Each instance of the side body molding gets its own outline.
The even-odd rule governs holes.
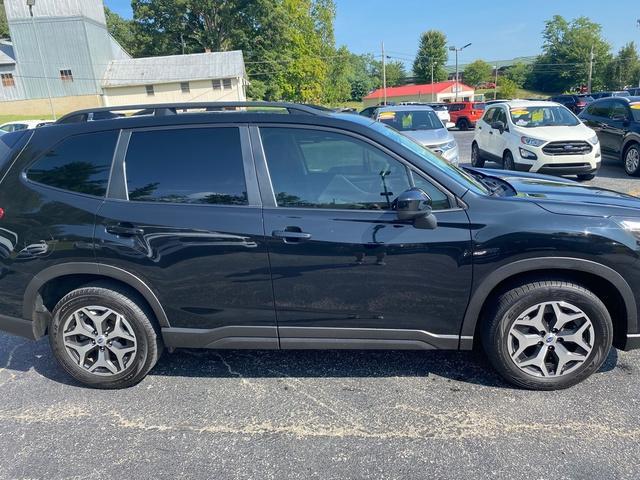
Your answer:
[[[546,257],[521,260],[500,267],[487,276],[477,288],[473,294],[465,314],[461,331],[461,339],[460,348],[464,350],[472,348],[475,330],[483,304],[494,288],[503,281],[515,275],[546,270],[567,270],[588,273],[601,277],[613,285],[619,292],[624,302],[627,313],[627,321],[628,333],[638,332],[637,306],[632,290],[624,278],[617,272],[609,267],[589,260],[565,257]]]
[[[41,287],[49,281],[59,277],[70,275],[94,275],[109,278],[120,281],[128,285],[144,297],[151,307],[161,327],[169,327],[170,325],[163,307],[153,291],[145,282],[136,276],[118,267],[90,262],[70,262],[46,268],[36,275],[28,285],[25,291],[23,305],[23,318],[31,319],[35,322],[44,322],[42,315],[43,308],[37,294]]]

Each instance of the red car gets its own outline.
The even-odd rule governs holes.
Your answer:
[[[485,104],[480,102],[457,102],[449,105],[449,111],[451,120],[459,130],[465,131],[471,128],[474,128],[477,121],[482,117],[485,108]]]

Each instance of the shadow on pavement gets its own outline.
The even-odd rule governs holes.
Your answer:
[[[467,383],[500,388],[513,388],[495,373],[483,355],[475,352],[437,351],[323,351],[306,350],[298,351],[202,350],[184,349],[171,354],[165,353],[151,373],[152,376],[219,378],[272,378],[295,377],[306,378],[423,377],[436,376]],[[60,383],[75,386],[80,386],[64,372],[54,359],[46,339],[34,343],[7,336],[0,336],[0,370],[26,372],[32,369],[44,377]],[[605,372],[615,369],[618,359],[617,351],[613,348],[599,372]]]

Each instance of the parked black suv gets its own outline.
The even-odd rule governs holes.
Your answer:
[[[563,105],[573,112],[576,115],[582,111],[589,103],[593,101],[592,97],[586,94],[565,94],[552,97],[549,100]]]
[[[56,358],[68,373],[84,384],[101,388],[126,387],[140,381],[154,366],[164,347],[291,349],[469,349],[482,346],[496,369],[509,381],[526,388],[557,389],[578,383],[602,366],[612,344],[621,349],[640,348],[638,320],[640,232],[640,199],[544,175],[455,167],[393,129],[360,116],[332,113],[293,104],[229,103],[223,111],[205,111],[211,104],[123,107],[121,111],[148,110],[148,114],[88,122],[84,111],[64,118],[52,127],[4,135],[0,140],[0,329],[34,339],[47,335]],[[269,106],[270,113],[251,110]]]
[[[578,117],[597,133],[600,143],[603,156],[613,157],[621,160],[627,174],[634,176],[640,175],[640,96],[636,97],[613,97],[600,99],[590,104]]]

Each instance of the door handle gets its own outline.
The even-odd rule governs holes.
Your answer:
[[[309,233],[303,232],[297,227],[288,227],[284,230],[274,230],[272,233],[272,237],[283,238],[285,243],[297,243],[308,240],[313,236]]]
[[[493,131],[489,131],[489,134],[492,135],[493,135]]]
[[[141,228],[135,227],[129,224],[117,224],[113,225],[109,225],[106,227],[106,231],[114,235],[126,237],[129,236],[143,235],[145,231]]]

